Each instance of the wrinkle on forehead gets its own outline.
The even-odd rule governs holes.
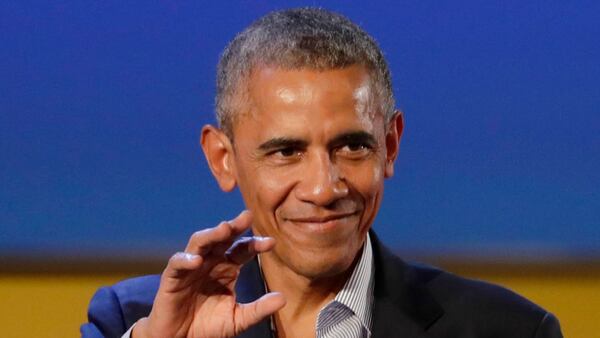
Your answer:
[[[276,94],[281,100],[283,103],[290,104],[296,101],[301,100],[305,100],[307,101],[313,98],[313,93],[310,87],[306,85],[302,85],[299,89],[292,89],[284,87],[278,88]]]
[[[286,88],[281,88],[277,91],[277,95],[283,102],[288,103],[288,104],[293,102],[296,98],[296,94],[292,91]]]
[[[277,101],[283,105],[310,104],[324,95],[328,96],[339,97],[339,91],[351,90],[350,96],[353,102],[349,102],[360,124],[367,130],[374,130],[378,116],[378,109],[375,109],[377,94],[370,74],[366,71],[353,72],[343,83],[331,82],[331,77],[320,78],[318,73],[326,73],[330,71],[318,72],[309,77],[292,77],[293,82],[283,81],[280,73],[295,72],[295,70],[281,70],[269,67],[255,69],[250,80],[254,85],[248,88],[245,108],[240,115],[257,121],[261,107],[261,103]],[[270,89],[258,88],[258,81],[262,84],[269,84]],[[271,98],[266,100],[263,96],[271,90]],[[314,84],[314,80],[323,82],[320,87]],[[331,72],[343,71],[346,69],[331,70]],[[355,65],[350,68],[362,67]],[[296,70],[301,73],[306,70]],[[276,81],[272,82],[273,75]],[[339,104],[336,98],[335,104]]]
[[[363,126],[367,127],[372,128],[375,117],[375,111],[371,108],[373,108],[373,104],[374,98],[370,79],[367,77],[356,89],[353,94],[353,97],[355,101],[355,111]]]

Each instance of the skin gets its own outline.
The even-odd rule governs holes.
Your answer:
[[[375,109],[368,71],[363,66],[355,65],[343,69],[319,71],[306,69],[290,70],[262,67],[255,69],[250,78],[249,103],[247,112],[239,116],[233,129],[235,142],[231,142],[220,130],[212,126],[204,126],[202,133],[201,144],[212,172],[223,191],[230,191],[238,185],[248,209],[234,220],[193,234],[184,253],[173,256],[163,274],[160,287],[150,316],[138,322],[134,330],[135,337],[166,336],[189,337],[232,337],[273,313],[279,337],[313,337],[318,311],[334,297],[349,276],[378,210],[383,195],[384,179],[392,176],[403,126],[402,116],[398,113],[386,124],[383,114]],[[234,288],[240,266],[257,254],[261,254],[261,267],[270,293],[250,305],[240,305],[235,302]],[[264,239],[249,239],[238,245],[233,240],[251,224],[254,234]]]

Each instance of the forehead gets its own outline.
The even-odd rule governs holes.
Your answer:
[[[259,67],[250,76],[248,82],[247,101],[246,113],[239,116],[235,126],[236,134],[249,128],[255,128],[257,124],[261,127],[252,131],[257,134],[272,133],[274,129],[307,133],[316,128],[334,129],[338,128],[355,129],[371,129],[379,114],[375,109],[371,75],[364,66],[354,65],[346,68],[320,71],[308,69],[285,70],[272,67]]]

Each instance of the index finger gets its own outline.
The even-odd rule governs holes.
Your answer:
[[[253,217],[252,213],[248,210],[243,210],[237,217],[230,221],[226,222],[231,228],[236,237],[240,235],[249,228],[252,222]]]
[[[234,240],[250,227],[252,219],[252,215],[250,211],[244,210],[237,217],[230,221],[222,222],[217,227],[210,228],[195,232],[191,237],[186,247],[185,252],[194,254],[203,255],[210,252],[211,248],[218,244],[222,244],[233,243]]]
[[[243,237],[235,242],[227,251],[225,254],[229,261],[239,265],[243,265],[260,253],[269,251],[275,246],[275,240],[271,237],[266,237],[255,236],[251,237]]]

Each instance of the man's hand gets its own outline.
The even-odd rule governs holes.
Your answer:
[[[237,237],[250,227],[252,216],[249,211],[244,211],[232,221],[223,222],[216,227],[197,232],[192,235],[185,250],[172,256],[162,274],[159,288],[150,315],[138,321],[132,333],[133,338],[198,337],[233,337],[285,306],[285,298],[279,293],[270,293],[249,304],[240,304],[236,302],[235,286],[241,266],[250,260],[258,253],[269,251],[275,246],[274,238],[251,237],[235,241]]]

